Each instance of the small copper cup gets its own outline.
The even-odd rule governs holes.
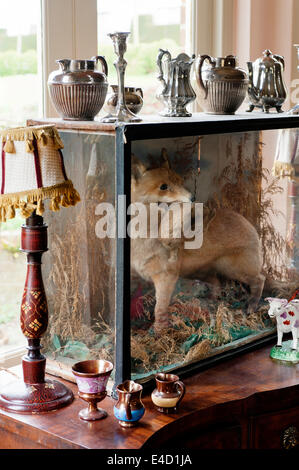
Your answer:
[[[156,387],[151,396],[153,402],[155,406],[158,411],[166,414],[176,412],[179,405],[185,394],[185,385],[180,381],[178,376],[173,374],[160,373],[155,376],[156,383]]]
[[[88,360],[76,363],[72,366],[72,371],[76,379],[79,391],[79,397],[88,402],[88,408],[82,409],[79,413],[80,418],[87,421],[92,421],[102,419],[108,416],[105,410],[97,408],[97,403],[103,400],[107,396],[106,388],[109,377],[113,369],[113,364],[108,361],[99,359],[101,360]]]

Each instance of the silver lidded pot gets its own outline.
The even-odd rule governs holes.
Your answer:
[[[142,108],[143,104],[143,92],[141,88],[129,87],[124,87],[125,99],[125,103],[127,108],[134,114],[138,114]],[[119,89],[118,85],[111,85],[112,92],[107,94],[106,101],[104,105],[104,111],[110,114],[114,115],[116,112],[117,105],[119,97]]]
[[[60,59],[56,61],[59,65],[59,70],[55,70],[49,75],[48,86],[51,99],[56,110],[63,119],[70,120],[93,120],[103,106],[106,97],[108,86],[107,78],[108,72],[108,67],[104,56],[95,56],[88,60],[66,59]],[[100,61],[102,71],[98,70],[97,66]]]
[[[252,62],[247,62],[249,74],[249,83],[248,94],[250,106],[247,111],[251,112],[255,107],[260,108],[265,112],[268,113],[271,108],[276,108],[277,112],[282,112],[282,105],[287,96],[286,89],[283,78],[284,64],[284,59],[282,56],[274,54],[268,49],[263,52],[263,56]]]
[[[213,58],[207,54],[198,56],[195,66],[197,83],[200,91],[198,101],[205,113],[221,115],[226,114],[234,114],[241,105],[245,98],[248,86],[248,78],[245,71],[237,67],[236,57],[231,55],[224,57]],[[205,65],[205,61],[209,61],[209,65]]]

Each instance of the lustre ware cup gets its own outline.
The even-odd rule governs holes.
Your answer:
[[[107,412],[97,408],[97,403],[103,400],[107,396],[106,388],[108,380],[113,369],[113,364],[108,361],[99,359],[101,360],[88,360],[76,363],[72,368],[72,371],[76,379],[79,391],[79,397],[88,402],[88,407],[79,412],[79,417],[84,420],[91,421],[102,419],[107,416]]]

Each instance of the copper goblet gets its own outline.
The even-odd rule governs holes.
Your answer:
[[[105,410],[97,408],[97,403],[103,400],[107,396],[106,388],[109,377],[113,369],[113,364],[108,361],[99,359],[101,360],[88,360],[76,363],[72,366],[72,371],[76,379],[79,391],[79,397],[87,402],[88,402],[88,408],[82,409],[79,413],[80,418],[87,421],[92,421],[102,419],[108,416]]]

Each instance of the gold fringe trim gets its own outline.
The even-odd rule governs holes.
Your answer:
[[[12,140],[8,139],[5,144],[4,147],[4,151],[7,153],[16,153],[15,150],[14,142]]]
[[[57,149],[62,149],[64,146],[59,134],[55,126],[51,125],[47,125],[43,126],[35,126],[23,127],[8,129],[0,131],[1,142],[5,142],[4,149],[5,153],[15,153],[14,141],[26,141],[26,152],[32,153],[34,149],[33,142],[34,138],[40,141],[43,146],[47,145],[49,138],[53,140],[54,146]]]
[[[36,210],[37,215],[43,215],[45,209],[44,206],[43,200],[50,199],[50,203],[49,208],[53,211],[58,211],[60,206],[67,207],[76,205],[80,200],[80,195],[73,186],[72,181],[68,180],[64,182],[51,187],[4,195],[0,195],[0,222],[4,222],[15,217],[15,210],[20,208],[20,213],[22,217],[27,218]]]
[[[294,176],[295,172],[295,170],[292,164],[285,162],[276,161],[274,164],[272,171],[273,176],[280,177],[290,177]]]

